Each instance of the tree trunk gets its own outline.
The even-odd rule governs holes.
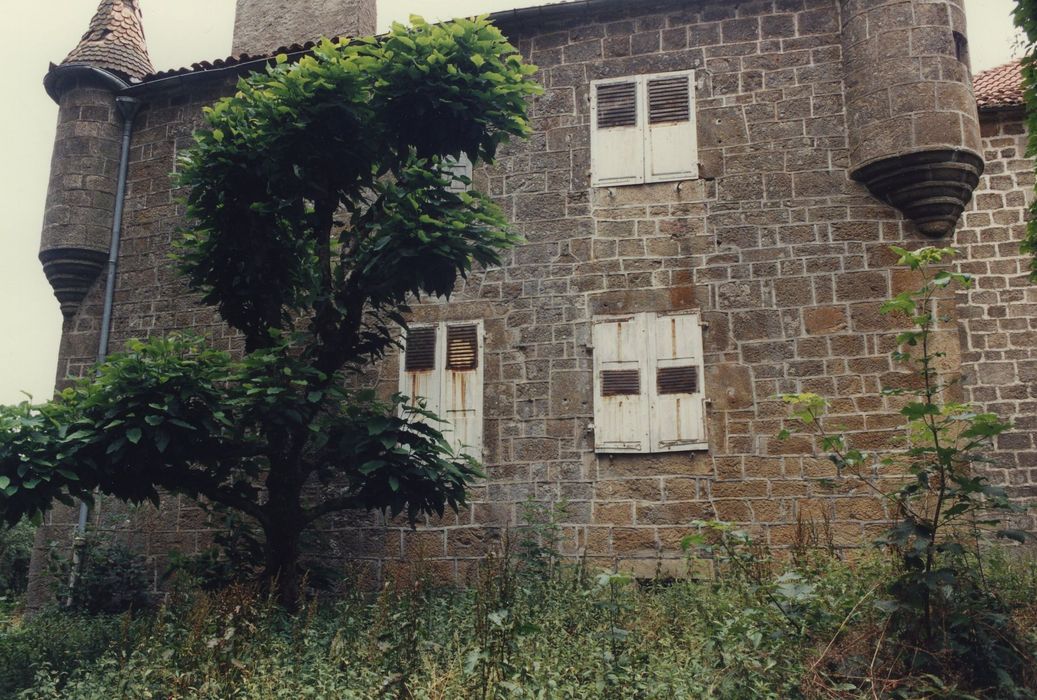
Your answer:
[[[265,529],[265,537],[266,569],[264,573],[265,585],[272,589],[279,604],[288,612],[296,612],[299,608],[301,600],[301,575],[299,563],[300,553],[301,528],[290,518],[279,519],[273,518],[271,527]]]

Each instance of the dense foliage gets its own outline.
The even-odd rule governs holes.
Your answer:
[[[25,591],[28,581],[28,574],[33,542],[34,528],[27,522],[23,521],[12,526],[0,523],[0,600],[6,599],[13,600]]]
[[[949,663],[941,674],[912,673],[900,644],[886,635],[889,613],[874,605],[876,593],[892,575],[881,558],[867,558],[851,566],[822,548],[802,547],[794,559],[777,561],[738,533],[716,526],[706,527],[707,537],[742,563],[721,565],[716,580],[640,583],[616,575],[562,567],[544,575],[549,559],[532,561],[503,552],[487,561],[467,590],[435,589],[420,571],[389,583],[377,597],[353,594],[330,606],[311,605],[303,616],[289,616],[247,587],[180,596],[154,616],[139,619],[48,615],[0,630],[0,678],[0,696],[83,700],[163,698],[333,698],[337,699],[414,698],[521,698],[644,699],[936,698],[1013,697],[969,682],[968,676]],[[1005,624],[1029,630],[1018,638],[1031,659],[1036,642],[1032,623],[1037,617],[1037,565],[1031,560],[995,554],[988,563],[987,576],[1017,621]],[[1033,697],[1032,678],[1014,689],[1014,697]]]
[[[277,584],[284,606],[299,603],[301,534],[320,518],[343,509],[382,509],[414,518],[463,504],[467,484],[480,473],[473,460],[452,450],[424,409],[352,389],[349,377],[383,356],[395,343],[410,302],[419,297],[448,295],[473,266],[499,264],[501,252],[514,242],[501,211],[480,192],[457,192],[445,159],[465,153],[475,162],[491,160],[502,142],[527,133],[526,97],[538,89],[527,67],[497,29],[481,18],[431,26],[414,17],[412,28],[396,24],[385,37],[337,43],[324,41],[295,63],[280,55],[266,72],[241,79],[237,93],[206,110],[207,127],[183,155],[178,172],[192,225],[178,243],[180,266],[192,286],[244,338],[246,353],[241,359],[209,348],[204,338],[176,336],[131,344],[50,404],[0,408],[0,515],[9,522],[38,515],[54,504],[101,493],[132,502],[159,501],[162,493],[183,494],[232,508],[255,522],[263,532],[264,578]]]

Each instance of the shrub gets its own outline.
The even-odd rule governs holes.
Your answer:
[[[21,596],[26,589],[35,528],[25,520],[14,526],[7,526],[0,523],[0,599],[5,598],[12,599]]]
[[[59,669],[67,675],[81,665],[89,665],[108,651],[117,640],[124,639],[129,633],[128,621],[121,618],[107,616],[95,617],[69,613],[53,609],[38,614],[30,620],[17,622],[5,628],[0,626],[0,698],[13,698],[20,691],[32,687],[36,671],[43,669]]]
[[[717,576],[713,580],[639,584],[607,571],[584,577],[576,567],[563,567],[551,578],[504,548],[486,561],[475,585],[468,590],[432,588],[420,574],[389,583],[375,598],[355,594],[328,605],[313,603],[299,615],[290,616],[257,590],[243,586],[176,597],[158,612],[138,619],[49,616],[27,622],[15,635],[0,632],[0,668],[20,667],[17,688],[26,688],[35,671],[32,689],[20,696],[26,700],[189,699],[302,698],[555,699],[589,700],[672,699],[970,697],[954,678],[902,677],[877,691],[831,680],[835,674],[863,673],[873,663],[886,673],[885,657],[874,658],[875,644],[890,615],[871,604],[893,575],[888,559],[874,552],[851,564],[831,557],[823,548],[807,552],[799,562],[776,556],[725,525],[703,524],[705,543],[717,556]],[[985,575],[1013,618],[1032,620],[1037,612],[1037,568],[994,549]],[[1036,646],[1032,633],[1021,641],[1027,654]],[[12,635],[21,656],[10,657]]]
[[[150,608],[154,602],[152,594],[154,583],[146,558],[118,542],[105,539],[103,532],[87,539],[81,550],[82,561],[80,570],[71,598],[68,598],[68,585],[72,562],[51,550],[51,576],[56,588],[56,597],[74,611],[91,615],[114,614]]]

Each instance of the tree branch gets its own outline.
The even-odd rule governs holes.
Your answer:
[[[356,496],[343,496],[325,500],[316,506],[304,510],[305,521],[307,525],[311,524],[317,520],[329,514],[340,511],[361,508],[365,505],[359,501]]]

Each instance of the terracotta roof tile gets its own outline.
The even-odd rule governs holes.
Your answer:
[[[979,110],[1024,106],[1023,88],[1020,62],[1017,60],[982,72],[974,77],[974,90]]]
[[[138,0],[102,0],[86,32],[78,45],[61,64],[64,65],[88,65],[105,69],[131,79],[141,79],[155,71],[149,57],[143,29],[142,16]]]

